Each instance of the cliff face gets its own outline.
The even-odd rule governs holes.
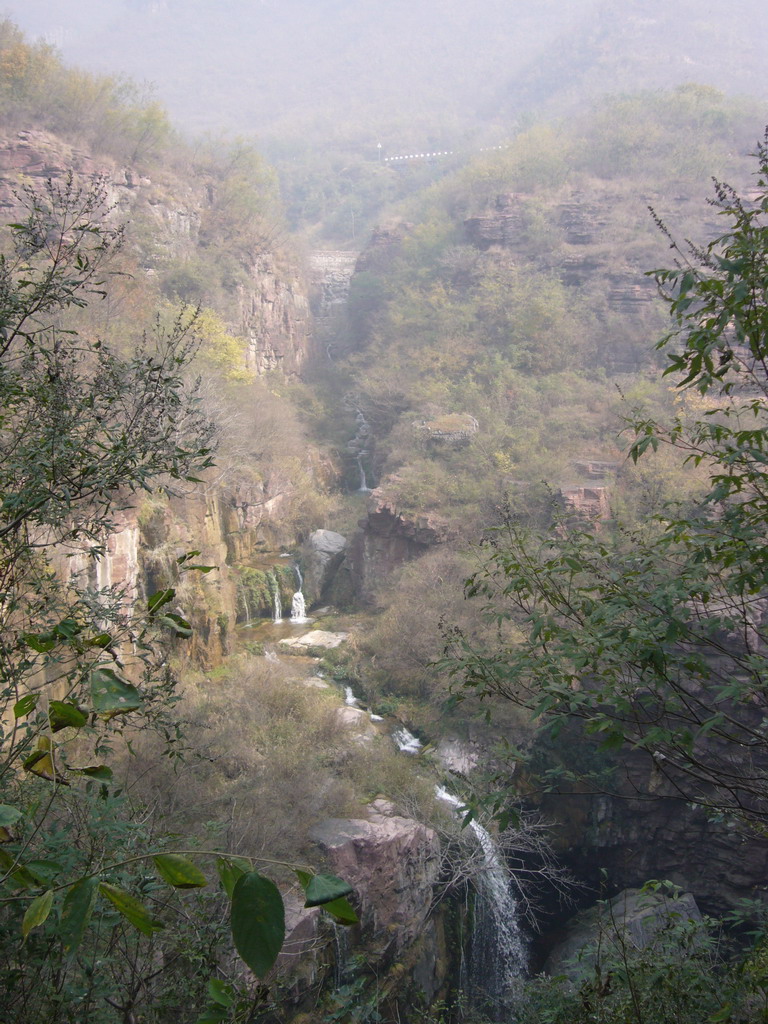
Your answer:
[[[237,615],[237,563],[247,563],[257,553],[291,547],[297,542],[286,522],[301,485],[292,478],[293,466],[304,481],[328,476],[330,471],[314,451],[306,447],[299,459],[265,467],[254,456],[252,463],[212,471],[204,483],[169,498],[164,492],[137,499],[114,516],[114,532],[107,538],[105,555],[98,560],[88,549],[61,564],[63,573],[79,572],[93,587],[121,587],[127,600],[142,599],[160,588],[174,586],[180,609],[196,629],[185,649],[199,663],[212,666],[229,650]],[[132,276],[141,286],[145,274],[150,302],[162,301],[154,284],[169,267],[191,264],[206,245],[206,221],[216,197],[215,182],[162,167],[149,176],[92,154],[46,131],[33,128],[0,137],[0,217],[12,222],[19,204],[16,192],[27,185],[42,190],[48,181],[65,188],[71,174],[76,184],[104,180],[111,209],[105,214],[110,223],[127,225],[125,251],[132,262]],[[259,375],[275,370],[284,377],[298,374],[310,356],[312,333],[307,293],[299,266],[284,253],[268,251],[262,241],[254,241],[252,252],[232,256],[236,271],[218,311],[231,333],[246,340],[246,364]],[[180,580],[175,578],[177,557],[192,549],[201,551],[199,561],[217,568],[206,576],[190,573]]]
[[[0,138],[0,214],[11,220],[16,204],[13,190],[24,184],[40,185],[48,179],[63,183],[70,172],[85,181],[99,175],[107,181],[113,223],[129,223],[128,246],[135,251],[140,265],[149,276],[156,275],[171,258],[191,258],[201,243],[201,225],[215,198],[215,185],[198,177],[189,180],[171,171],[158,171],[153,179],[130,167],[121,167],[103,157],[96,157],[48,132],[38,129],[28,129]],[[297,374],[310,356],[312,337],[307,288],[297,263],[260,245],[242,261],[240,277],[226,310],[220,310],[233,333],[247,340],[247,364],[259,374],[276,369],[287,375]],[[142,241],[141,235],[150,236],[147,244]]]
[[[371,492],[367,515],[359,521],[359,530],[352,539],[349,555],[352,575],[360,597],[365,601],[371,600],[378,587],[387,580],[396,569],[406,562],[418,557],[437,545],[447,543],[455,539],[455,534],[443,518],[435,513],[415,514],[399,510],[391,497],[387,495],[385,486]]]

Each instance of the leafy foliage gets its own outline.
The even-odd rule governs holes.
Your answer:
[[[196,387],[186,383],[184,370],[197,345],[195,316],[183,311],[169,326],[159,322],[154,337],[138,339],[128,357],[104,340],[71,329],[66,314],[106,294],[111,259],[120,246],[123,233],[105,226],[105,183],[81,189],[71,177],[62,185],[49,181],[41,194],[25,188],[17,197],[27,216],[9,227],[0,256],[0,628],[0,910],[0,945],[3,949],[4,1020],[110,1020],[132,1014],[141,1001],[179,991],[174,964],[192,957],[188,978],[193,988],[214,970],[221,929],[215,915],[187,928],[169,928],[169,914],[192,920],[181,895],[209,884],[197,860],[218,857],[222,887],[233,903],[233,934],[248,963],[262,975],[271,969],[281,946],[282,897],[274,884],[240,861],[206,849],[177,850],[168,835],[148,829],[114,779],[113,764],[141,731],[155,730],[171,760],[180,757],[180,732],[174,717],[175,681],[167,666],[169,641],[188,639],[192,628],[173,603],[183,574],[211,572],[191,551],[174,559],[172,583],[140,602],[130,582],[123,589],[100,582],[99,570],[112,535],[127,524],[121,518],[142,493],[192,480],[212,462],[212,428],[203,413]],[[240,875],[269,896],[257,921],[237,893]],[[318,904],[338,901],[336,879],[328,879]],[[248,917],[247,937],[241,942],[239,923]],[[312,875],[306,885],[324,885]],[[204,897],[215,910],[216,896]]]
[[[757,189],[748,202],[717,181],[713,203],[728,225],[726,231],[704,248],[678,249],[679,266],[654,275],[669,305],[676,329],[659,344],[670,353],[667,372],[678,377],[678,388],[695,388],[712,402],[692,424],[681,417],[667,427],[637,413],[631,420],[633,461],[663,444],[680,451],[691,465],[704,467],[710,483],[704,496],[693,505],[669,504],[647,526],[600,531],[563,528],[558,535],[532,535],[510,519],[491,538],[486,567],[468,581],[467,595],[485,597],[490,615],[514,625],[515,639],[494,651],[477,651],[457,632],[448,638],[455,671],[469,690],[523,704],[555,731],[575,717],[608,749],[628,744],[647,753],[677,794],[760,827],[768,814],[764,724],[767,675],[763,602],[766,589],[765,524],[768,519],[765,494],[766,400],[766,253],[768,249],[768,148],[759,145]]]

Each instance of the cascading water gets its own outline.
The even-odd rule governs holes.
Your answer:
[[[306,605],[304,596],[302,591],[303,585],[303,578],[298,564],[294,564],[294,568],[297,584],[297,590],[294,594],[292,599],[291,614],[291,619],[294,623],[299,624],[307,623],[309,620],[306,614]]]
[[[406,728],[403,727],[396,730],[392,735],[400,751],[411,754],[416,754],[420,752],[422,745],[421,741]]]
[[[513,1001],[521,979],[527,969],[527,956],[517,917],[517,903],[512,892],[512,878],[493,838],[477,821],[471,820],[469,824],[483,853],[483,870],[477,875],[476,884],[475,917],[470,956],[470,998],[476,1003],[487,1003],[497,1010]],[[438,786],[435,794],[458,811],[463,807],[462,802],[447,790]]]
[[[352,707],[358,707],[359,705],[358,699],[356,698],[352,689],[349,685],[344,688],[345,692],[345,705]]]
[[[358,493],[369,493],[371,489],[367,476],[364,459],[370,459],[373,447],[373,440],[371,427],[362,411],[355,403],[354,396],[347,395],[344,402],[347,408],[354,409],[355,413],[356,429],[355,436],[347,444],[348,451],[354,456],[358,471],[359,484]]]
[[[273,599],[273,622],[277,624],[282,622],[282,608],[280,595],[278,578],[274,572],[269,572],[268,577]]]
[[[291,610],[291,619],[294,623],[301,624],[309,621],[306,615],[306,610],[305,599],[301,591],[296,591],[293,596]]]
[[[360,492],[369,493],[371,489],[368,485],[365,468],[363,462],[363,452],[357,455],[357,461],[360,477],[360,484],[358,490]]]

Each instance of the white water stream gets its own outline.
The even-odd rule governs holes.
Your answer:
[[[406,728],[402,727],[393,732],[393,738],[398,747],[401,752],[412,754],[416,754],[420,752],[422,745],[421,741]]]
[[[272,584],[273,608],[273,621],[276,625],[282,622],[282,608],[279,587],[279,582],[275,573],[270,573],[270,579]]]
[[[513,894],[513,880],[492,836],[483,826],[473,819],[469,824],[483,853],[484,865],[475,882],[477,894],[471,954],[471,976],[475,995],[497,1008],[510,1002],[527,967],[527,956],[517,917],[517,902]],[[437,786],[435,791],[438,798],[448,803],[460,814],[464,806],[459,799],[443,787]]]

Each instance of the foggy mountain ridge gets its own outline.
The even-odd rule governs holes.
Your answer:
[[[734,0],[724,18],[721,5],[690,0],[675,0],[674,5],[662,0],[628,0],[621,4],[602,2],[593,15],[585,18],[579,31],[563,35],[553,46],[548,61],[533,61],[506,84],[483,110],[487,117],[533,109],[563,112],[608,93],[629,93],[651,88],[660,89],[691,82],[711,86],[728,93],[768,99],[768,70],[764,58],[768,32],[768,6],[749,0]]]

